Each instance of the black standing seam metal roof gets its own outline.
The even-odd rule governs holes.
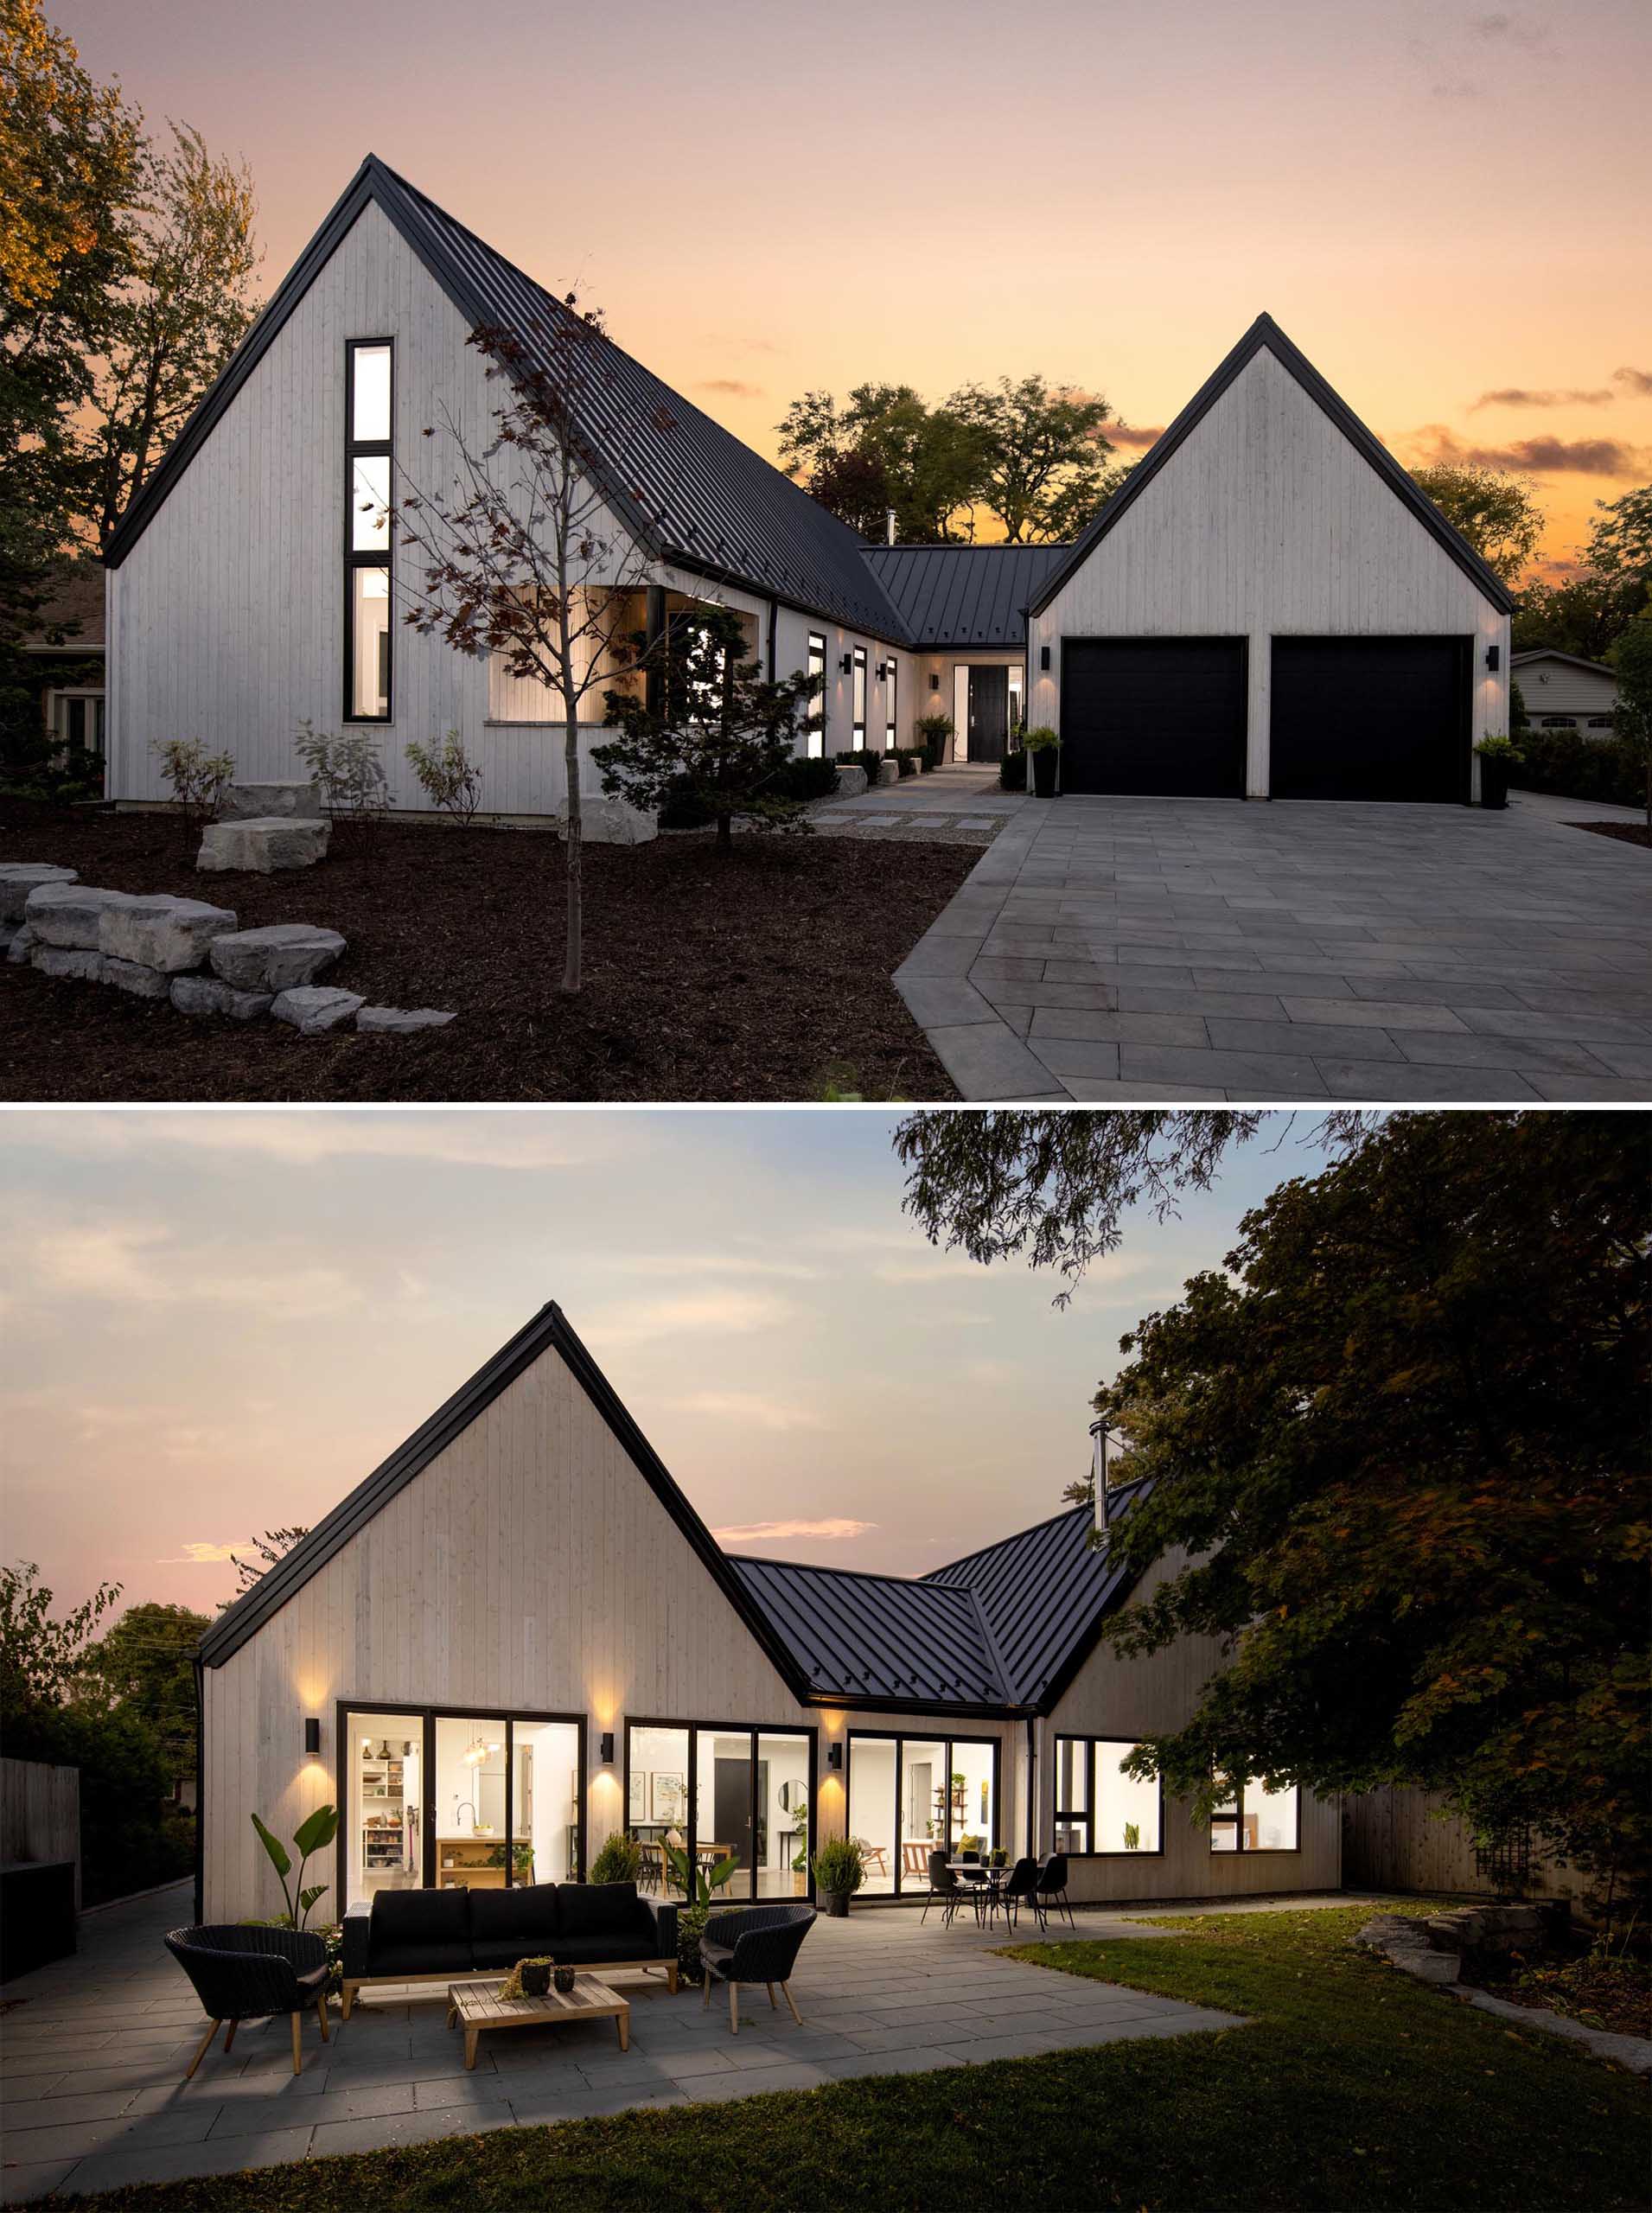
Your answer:
[[[1502,613],[1511,612],[1515,603],[1509,588],[1483,559],[1266,312],[1256,320],[1082,532],[1062,561],[1045,577],[1028,603],[1033,615],[1040,612],[1078,570],[1100,540],[1110,532],[1258,352],[1267,349],[1490,601]]]
[[[864,548],[863,556],[901,615],[914,645],[921,648],[975,647],[1019,650],[1026,646],[1026,608],[1048,575],[1072,550],[1067,545],[917,545]]]
[[[648,550],[660,558],[772,597],[888,642],[907,643],[904,624],[864,561],[860,538],[777,469],[605,337],[592,348],[587,424],[593,475]],[[369,155],[124,519],[105,557],[111,567],[122,563],[348,231],[370,201],[379,205],[472,326],[504,326],[526,342],[564,322],[571,313],[565,305],[376,157]]]

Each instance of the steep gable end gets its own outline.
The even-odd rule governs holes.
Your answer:
[[[1137,502],[1150,494],[1154,481],[1260,353],[1266,351],[1435,541],[1500,612],[1509,613],[1515,603],[1508,586],[1467,542],[1266,313],[1258,318],[1075,541],[1067,556],[1043,579],[1030,602],[1030,612],[1036,614],[1049,603]]]

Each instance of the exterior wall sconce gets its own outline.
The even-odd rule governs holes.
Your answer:
[[[1040,647],[1040,667],[1042,671],[1049,671],[1051,666],[1051,651],[1048,644]]]
[[[841,1770],[844,1749],[840,1742],[832,1742],[827,1746],[826,1761],[828,1769],[833,1771]]]
[[[603,1765],[612,1765],[615,1758],[615,1732],[610,1731],[602,1732],[600,1738],[599,1756]]]
[[[1499,644],[1494,643],[1486,649],[1485,664],[1488,671],[1495,673],[1500,668],[1500,648]]]
[[[321,1720],[316,1717],[306,1718],[304,1725],[304,1750],[307,1757],[318,1757],[321,1751]]]
[[[932,672],[929,676],[928,687],[931,692],[939,692],[941,686],[941,680],[939,673]]]
[[[845,653],[842,656],[840,661],[840,672],[846,675],[852,673],[853,664],[852,653]]]

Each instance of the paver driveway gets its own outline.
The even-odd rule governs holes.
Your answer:
[[[762,1987],[743,1994],[740,2034],[730,2036],[724,1996],[703,2012],[698,1993],[638,1979],[616,1983],[632,2003],[630,2050],[622,2054],[607,2020],[483,2039],[474,2073],[465,2071],[461,2036],[445,2027],[442,1991],[427,1987],[412,2004],[375,1993],[322,2046],[313,2016],[303,2029],[304,2071],[293,2076],[287,2022],[244,2026],[226,2058],[220,2038],[191,2083],[181,2079],[204,2024],[189,1985],[161,1945],[163,1930],[189,1917],[189,1891],[182,1885],[84,1918],[80,1954],[4,1987],[3,2053],[3,2195],[16,2202],[59,2189],[89,2191],[137,2181],[166,2181],[513,2126],[823,2085],[850,2076],[921,2071],[1068,2047],[1240,2026],[1229,2014],[990,1956],[1006,1936],[896,1907],[814,1923],[791,1985],[805,2025],[770,2009]],[[1078,1933],[1159,1936],[1113,1914],[1079,1912]]]
[[[1078,798],[1024,802],[896,975],[896,984],[966,1100],[1109,1100],[1598,1101],[1652,1099],[1652,854],[1566,826],[1566,820],[1626,812],[1518,794],[1504,813],[1452,807]]]

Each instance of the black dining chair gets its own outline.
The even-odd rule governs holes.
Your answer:
[[[228,2054],[239,2022],[284,2013],[290,2015],[293,2073],[302,2069],[301,2024],[304,2012],[316,2006],[323,2043],[328,2041],[326,1989],[329,1972],[325,1943],[318,1933],[233,1923],[179,1928],[167,1934],[164,1942],[189,1979],[211,2023],[183,2078],[192,2078],[220,2026],[227,2024],[224,2050]]]
[[[778,2010],[774,1991],[777,1984],[798,2026],[803,2025],[789,1989],[789,1980],[802,1942],[817,1916],[814,1908],[803,1904],[787,1904],[720,1912],[709,1917],[700,1940],[700,1956],[704,1973],[703,2010],[709,2006],[712,1979],[722,1979],[728,1987],[731,2033],[738,2031],[738,1985],[761,1983],[767,1985],[771,2007]]]
[[[1031,1857],[1023,1856],[1016,1860],[1006,1880],[998,1891],[995,1902],[1003,1905],[1010,1929],[1013,1930],[1017,1924],[1020,1905],[1024,1899],[1030,1902],[1041,1929],[1043,1923],[1037,1895],[1038,1864]]]
[[[1064,1914],[1069,1927],[1076,1927],[1067,1897],[1068,1862],[1065,1853],[1054,1853],[1046,1858],[1038,1871],[1036,1887],[1036,1900],[1041,1927],[1046,1927],[1051,1909]]]
[[[929,1887],[921,1917],[921,1925],[926,1918],[931,1904],[938,1904],[943,1910],[943,1925],[950,1925],[960,1906],[966,1902],[975,1902],[973,1889],[966,1885],[948,1862],[945,1850],[936,1849],[928,1854]]]

